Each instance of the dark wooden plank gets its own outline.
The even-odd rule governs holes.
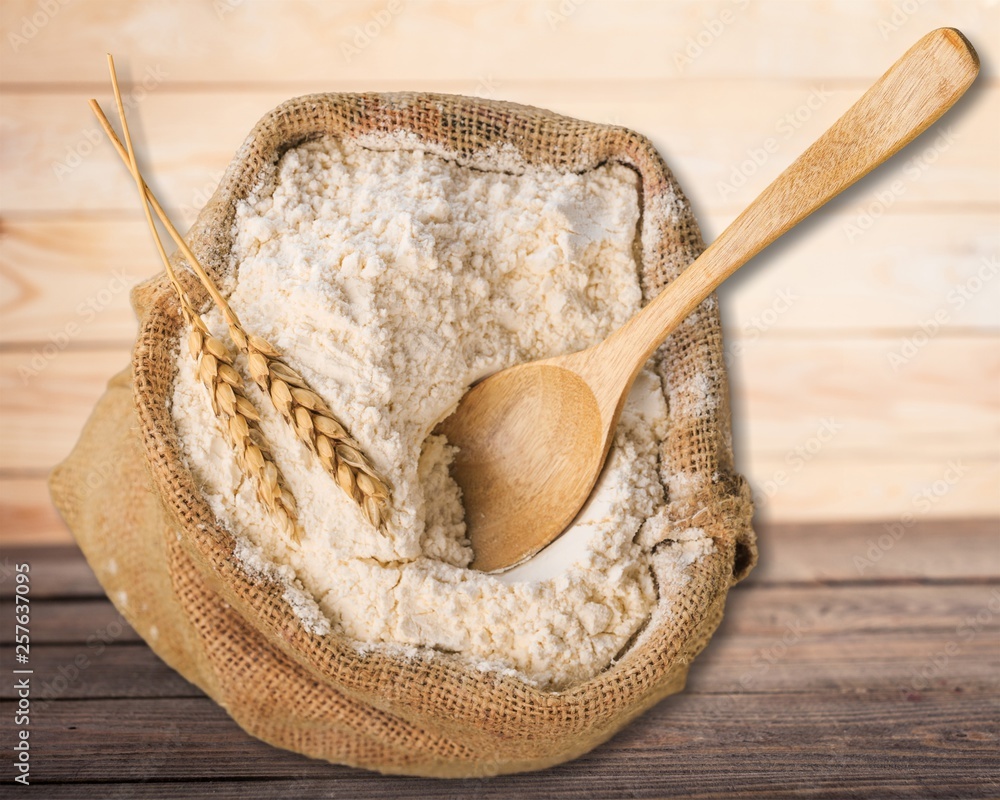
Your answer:
[[[605,745],[573,763],[537,773],[487,780],[443,781],[378,777],[273,749],[242,733],[211,701],[194,699],[59,702],[51,705],[32,733],[35,779],[41,783],[129,783],[132,797],[230,796],[226,780],[241,780],[242,798],[284,797],[421,797],[450,798],[532,796],[562,798],[702,797],[714,793],[730,796],[773,797],[802,796],[843,797],[845,785],[859,796],[930,797],[994,797],[1000,761],[997,724],[1000,701],[996,695],[931,691],[917,700],[892,692],[773,695],[737,695],[723,708],[713,696],[687,694],[669,698]],[[149,787],[140,795],[137,782],[200,780],[206,783]],[[94,742],[102,742],[101,758],[95,758]],[[286,778],[278,784],[246,780]]]
[[[790,630],[805,629],[812,633],[953,630],[965,621],[976,627],[975,617],[992,604],[1000,613],[1000,582],[990,583],[931,585],[785,585],[750,584],[742,591],[730,593],[723,630],[729,635],[741,634],[782,636]],[[64,600],[41,600],[34,608],[32,618],[32,641],[37,644],[78,644],[94,640],[138,641],[138,637],[108,599],[96,597]],[[0,619],[8,619],[13,607],[13,599],[0,600]],[[0,626],[0,645],[13,642],[13,630]]]
[[[648,800],[725,798],[729,800],[784,798],[860,798],[891,797],[897,800],[940,798],[944,800],[970,800],[997,797],[1000,787],[986,785],[959,791],[953,786],[966,787],[970,782],[962,779],[939,786],[929,785],[918,786],[885,780],[856,781],[848,787],[825,781],[810,786],[809,773],[797,775],[793,786],[784,785],[782,775],[768,775],[764,780],[750,775],[749,785],[742,784],[735,775],[729,783],[719,780],[710,783],[701,775],[690,783],[674,776],[666,789],[667,778],[630,774],[625,782],[629,788],[621,789],[622,782],[604,774],[582,787],[580,776],[551,778],[547,772],[537,773],[519,780],[516,776],[472,781],[421,780],[375,775],[337,774],[328,779],[257,780],[238,782],[216,780],[178,783],[46,785],[46,799],[51,800],[200,800],[205,797],[221,800],[330,800],[334,797],[355,800],[376,800],[380,798],[410,798],[414,800],[508,800],[512,797],[552,800],[582,800],[587,797],[607,800]]]
[[[1000,673],[1000,587],[974,584],[962,586],[838,586],[754,587],[732,594],[724,621],[706,652],[694,663],[687,691],[718,693],[746,691],[795,692],[823,690],[892,689],[915,692],[929,686],[969,690],[997,687]],[[109,601],[48,601],[35,606],[32,621],[32,666],[41,681],[60,683],[59,697],[191,696],[199,693],[162,664],[121,619]],[[13,688],[0,683],[0,697],[13,698]],[[87,668],[77,674],[73,668],[83,658]],[[73,673],[72,681],[59,680],[68,673]]]
[[[5,548],[0,565],[0,598],[10,598],[14,592],[14,566],[23,563],[29,564],[31,579],[31,597],[39,600],[57,597],[104,597],[104,592],[77,546],[72,545],[45,547],[17,547]]]
[[[31,596],[31,640],[33,644],[73,643],[97,645],[114,641],[136,641],[140,638],[108,599],[100,597],[66,600],[46,600]],[[12,619],[14,602],[11,597],[0,601],[0,620]],[[12,628],[0,627],[0,645],[13,643],[14,632]]]
[[[1000,689],[1000,649],[997,645],[998,627],[994,626],[966,640],[948,634],[908,631],[877,634],[796,634],[774,637],[717,634],[710,645],[695,661],[689,673],[687,691],[698,693],[766,692],[775,695],[807,691],[896,691],[916,695],[928,689],[988,691]]]
[[[927,690],[990,691],[1000,686],[1000,650],[996,625],[967,640],[936,632],[806,634],[798,638],[786,635],[718,634],[705,652],[692,664],[686,692],[721,695],[720,704],[729,703],[728,694],[746,692],[780,694],[825,691],[895,691],[916,695]],[[144,643],[120,643],[104,649],[97,643],[91,646],[53,645],[32,646],[31,661],[39,696],[44,700],[61,699],[143,697],[200,697],[201,692],[160,661]],[[0,684],[0,698],[10,699],[15,696],[14,684]]]
[[[32,646],[30,667],[33,671],[32,684],[35,688],[33,695],[42,707],[50,703],[68,699],[91,698],[134,698],[203,697],[203,693],[168,666],[143,642],[115,643],[108,646],[96,640],[88,645],[52,645]],[[17,693],[12,682],[0,684],[0,699],[14,699]]]
[[[917,519],[867,523],[760,524],[756,527],[761,559],[747,581],[753,583],[820,582],[866,582],[884,580],[918,580],[923,581],[993,579],[1000,573],[1000,519],[947,520]]]
[[[913,631],[952,631],[969,626],[978,629],[988,624],[1000,625],[1000,580],[990,583],[968,583],[937,585],[908,584],[816,585],[773,585],[753,582],[739,591],[731,592],[727,600],[726,616],[721,631],[730,634],[784,635],[790,631],[803,630],[813,634],[848,633],[871,633]],[[988,619],[975,619],[984,613]]]
[[[886,529],[896,523],[851,523],[758,525],[761,561],[741,587],[760,584],[820,582],[941,581],[993,580],[1000,572],[1000,521],[985,519],[981,520],[921,520],[905,528],[897,540]],[[14,587],[9,577],[14,564],[28,561],[33,566],[32,597],[103,597],[103,592],[76,546],[20,547],[5,548],[0,564],[0,597],[10,597]]]

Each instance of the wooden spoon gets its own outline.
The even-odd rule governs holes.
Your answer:
[[[508,368],[477,383],[438,428],[458,450],[452,473],[463,492],[468,532],[475,555],[473,569],[497,572],[526,560],[561,534],[584,505],[603,467],[624,402],[641,367],[676,326],[735,270],[811,213],[883,162],[938,119],[970,86],[978,72],[979,60],[970,43],[956,29],[942,28],[925,35],[827,131],[788,168],[705,251],[656,298],[602,343],[577,353]]]

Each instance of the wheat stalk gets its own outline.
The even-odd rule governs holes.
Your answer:
[[[130,150],[123,147],[96,100],[90,100],[91,107],[112,143],[135,176],[145,201],[147,217],[150,205],[223,315],[233,342],[247,357],[251,377],[270,399],[276,409],[298,438],[316,455],[324,469],[359,507],[368,521],[379,530],[385,527],[389,487],[320,396],[310,388],[304,377],[281,359],[279,351],[263,338],[247,333],[237,316],[164,211],[139,174]]]
[[[162,245],[147,202],[148,190],[138,169],[112,57],[107,55],[117,105],[127,145],[126,162],[137,184],[145,217],[157,250],[169,278],[178,295],[183,316],[190,327],[189,346],[191,354],[198,362],[198,377],[209,390],[213,411],[220,420],[225,436],[234,448],[241,471],[251,477],[258,498],[280,525],[285,534],[295,541],[299,539],[296,504],[271,453],[259,424],[260,417],[256,408],[244,393],[242,377],[233,365],[233,358],[224,342],[213,336],[189,300]],[[114,132],[96,101],[91,102],[107,131]]]

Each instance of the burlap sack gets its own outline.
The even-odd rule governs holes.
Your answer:
[[[558,693],[536,690],[513,678],[475,671],[455,656],[407,660],[373,651],[364,656],[338,633],[321,636],[304,631],[276,584],[246,575],[233,555],[234,538],[211,513],[181,460],[168,406],[181,321],[174,292],[162,276],[136,288],[132,296],[140,325],[131,368],[112,379],[70,457],[50,477],[53,497],[109,597],[160,657],[213,698],[249,733],[274,745],[335,762],[391,773],[453,777],[489,775],[544,768],[587,752],[665,696],[683,688],[687,667],[719,624],[728,588],[747,573],[756,559],[748,486],[733,470],[726,382],[718,307],[711,297],[671,336],[658,355],[671,414],[670,433],[660,452],[673,474],[668,512],[680,527],[699,526],[715,540],[715,552],[693,565],[682,603],[669,614],[656,613],[621,659],[595,678]],[[261,180],[272,180],[277,159],[287,149],[316,136],[406,130],[460,162],[488,166],[498,145],[513,145],[527,162],[578,172],[611,160],[629,165],[641,175],[642,221],[636,252],[646,299],[652,297],[699,253],[703,245],[686,199],[650,141],[623,128],[581,122],[529,107],[453,96],[406,94],[319,94],[287,101],[262,119],[236,154],[218,190],[189,233],[191,247],[222,284],[227,283],[235,203]]]

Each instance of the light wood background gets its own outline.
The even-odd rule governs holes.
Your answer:
[[[996,516],[1000,511],[1000,93],[994,65],[1000,39],[1000,5],[996,0],[655,2],[648,0],[307,2],[303,0],[6,0],[0,7],[0,189],[0,415],[0,510],[4,543],[69,541],[48,500],[44,476],[69,451],[107,379],[126,364],[135,328],[126,288],[158,270],[128,175],[99,135],[85,101],[95,95],[111,109],[104,52],[114,52],[131,98],[130,116],[147,173],[178,222],[191,223],[251,125],[278,102],[306,92],[419,89],[477,95],[541,106],[581,118],[627,125],[653,138],[688,194],[709,240],[923,33],[945,24],[962,29],[980,51],[984,72],[961,105],[913,145],[721,290],[730,353],[738,462],[758,491],[761,518],[770,522]],[[915,336],[919,347],[895,361]]]

